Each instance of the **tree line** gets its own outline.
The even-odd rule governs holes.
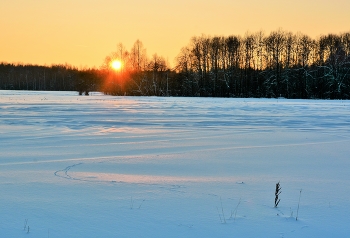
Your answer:
[[[338,35],[331,34],[322,36],[315,40],[304,34],[297,34],[278,30],[266,35],[261,31],[253,34],[247,34],[243,37],[238,36],[218,37],[201,36],[192,38],[188,46],[183,48],[177,58],[176,68],[182,83],[183,95],[234,97],[274,97],[297,98],[329,98],[333,99],[350,98],[350,33],[345,33]]]
[[[98,90],[100,84],[103,80],[98,70],[94,69],[87,69],[81,70],[69,65],[58,65],[46,66],[34,65],[12,64],[0,63],[0,89],[5,90],[25,90],[48,91],[79,91],[81,95],[84,93],[88,94],[89,92]]]
[[[197,36],[192,38],[187,46],[183,47],[175,60],[175,65],[172,69],[164,58],[155,54],[148,58],[146,50],[141,41],[137,40],[129,51],[120,43],[115,51],[106,57],[100,69],[89,69],[79,70],[69,65],[43,66],[4,64],[0,64],[0,89],[35,90],[59,90],[78,91],[82,94],[91,91],[99,91],[113,95],[164,96],[244,97],[269,97],[335,99],[350,99],[350,33],[330,34],[313,39],[307,35],[299,33],[295,34],[286,31],[279,30],[271,32],[267,35],[262,31],[254,33],[247,33],[243,36]],[[122,68],[118,70],[113,69],[111,63],[115,60],[122,62]]]

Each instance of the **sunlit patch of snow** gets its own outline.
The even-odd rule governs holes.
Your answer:
[[[152,185],[155,184],[171,184],[186,183],[191,182],[189,183],[197,182],[195,183],[214,182],[228,182],[237,181],[237,178],[223,177],[222,178],[218,177],[190,177],[168,176],[145,175],[131,174],[122,174],[104,173],[82,172],[70,172],[69,174],[73,179],[85,181],[89,182],[116,182],[125,183],[148,184]]]

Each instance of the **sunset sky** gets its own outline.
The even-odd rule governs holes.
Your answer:
[[[323,34],[333,33],[337,34],[350,31],[350,0],[292,0],[287,1],[279,0],[178,0],[174,1],[156,0],[46,0],[1,0],[0,5],[0,62],[48,65],[55,64],[68,64],[78,67],[98,67],[102,65],[104,58],[116,49],[118,43],[123,43],[128,51],[137,39],[143,42],[149,57],[155,53],[163,57],[173,64],[176,56],[182,47],[187,45],[192,37],[204,34],[213,36],[244,35],[247,31],[252,32],[263,30],[268,33],[279,28],[295,33],[301,32],[315,38]]]

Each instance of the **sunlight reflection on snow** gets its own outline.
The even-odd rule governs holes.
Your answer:
[[[148,175],[128,174],[123,174],[105,173],[83,172],[73,172],[68,175],[76,180],[89,181],[108,182],[129,183],[152,184],[169,184],[191,182],[227,182],[238,181],[238,178],[226,177],[194,177],[166,176]]]

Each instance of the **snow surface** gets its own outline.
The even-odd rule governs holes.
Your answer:
[[[293,100],[279,99],[168,98],[150,97],[113,97],[94,93],[90,96],[79,96],[74,92],[0,91],[0,237],[50,237],[245,237],[350,237],[350,101]],[[275,185],[278,181],[282,185],[279,208],[274,208]]]

